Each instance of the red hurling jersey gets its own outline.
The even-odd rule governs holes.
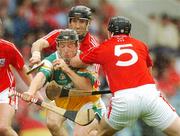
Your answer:
[[[80,50],[83,52],[89,50],[90,48],[99,46],[99,45],[96,40],[92,35],[90,35],[89,31],[84,38],[80,43]]]
[[[152,66],[152,61],[149,55],[148,49],[146,45],[140,41],[125,35],[116,35],[111,38],[103,43],[98,47],[97,48],[93,48],[85,52],[80,55],[80,59],[85,63],[89,63],[90,64],[94,63],[101,64],[107,79],[110,88],[112,92],[115,92],[119,90],[125,89],[132,88],[146,84],[154,84],[154,81],[148,68],[148,67]]]
[[[45,52],[50,54],[56,51],[56,38],[59,36],[61,29],[57,29],[51,32],[42,38],[48,41],[49,45],[50,46],[42,50],[45,51]]]
[[[61,29],[56,29],[58,30],[55,30],[51,32],[47,35],[43,37],[43,38],[47,40],[49,44],[49,47],[44,49],[45,52],[53,52],[51,51],[55,52],[56,50],[56,39],[59,35],[61,31]],[[88,32],[85,37],[80,43],[80,50],[83,52],[93,47],[97,47],[99,45],[94,37]]]
[[[24,61],[22,56],[15,46],[15,45],[7,41],[0,39],[0,92],[1,92],[5,89],[9,87],[15,87],[15,79],[13,74],[10,69],[10,65],[11,65],[17,69],[17,70],[22,69],[24,65]]]

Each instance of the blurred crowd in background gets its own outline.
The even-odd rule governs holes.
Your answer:
[[[3,23],[0,30],[0,37],[15,44],[22,54],[28,65],[28,61],[31,56],[31,47],[33,42],[42,37],[54,29],[65,28],[67,27],[67,14],[70,8],[75,5],[85,5],[91,8],[93,13],[93,17],[90,28],[90,32],[95,36],[100,43],[107,39],[107,25],[110,17],[117,15],[121,15],[120,9],[117,9],[118,0],[114,2],[110,0],[0,0],[0,17]],[[149,26],[147,40],[148,44],[154,63],[153,73],[159,89],[166,98],[176,109],[178,114],[180,115],[180,16],[174,16],[164,12],[158,15],[153,12],[147,16]],[[21,101],[20,100],[19,109],[14,120],[14,127],[20,136],[51,136],[45,125],[45,111],[36,106],[29,105]],[[133,128],[129,128],[117,134],[117,136],[162,136],[161,132],[150,127],[148,127],[139,120]],[[101,78],[101,90],[108,88],[102,73]],[[103,96],[105,103],[109,97]],[[67,128],[71,131],[72,131],[72,128]],[[133,28],[133,20],[132,22],[132,30]],[[180,1],[176,1],[180,4]]]

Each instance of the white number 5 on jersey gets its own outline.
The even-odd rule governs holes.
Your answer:
[[[122,45],[116,45],[115,48],[115,56],[119,56],[118,57],[123,54],[127,53],[131,55],[133,57],[129,60],[125,61],[119,61],[121,60],[117,61],[116,65],[119,66],[128,66],[132,65],[137,62],[138,58],[138,57],[135,51],[131,49],[124,49],[126,47],[131,47],[134,45],[130,44],[126,44]],[[123,50],[122,48],[123,47]]]

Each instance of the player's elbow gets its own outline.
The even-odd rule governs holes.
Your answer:
[[[31,52],[36,51],[40,51],[40,52],[45,48],[49,47],[49,43],[44,39],[40,38],[42,39],[40,39],[36,41],[32,44]]]
[[[90,80],[85,78],[84,82],[81,82],[84,84],[80,84],[82,85],[78,88],[85,90],[89,92],[92,92],[93,88],[93,85],[92,85]]]

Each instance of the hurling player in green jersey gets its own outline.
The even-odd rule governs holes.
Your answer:
[[[34,78],[29,88],[28,92],[24,93],[30,96],[24,99],[29,102],[31,96],[35,95],[38,90],[43,87],[43,86],[46,82],[55,81],[58,85],[62,85],[67,88],[73,88],[82,89],[88,91],[97,90],[96,85],[95,87],[95,82],[97,79],[97,73],[93,71],[92,64],[92,66],[85,68],[73,68],[68,66],[70,59],[78,54],[79,42],[77,32],[71,29],[64,29],[66,30],[62,30],[60,35],[58,36],[56,40],[57,44],[57,51],[47,57],[43,60],[44,64],[39,70],[39,71]],[[56,98],[54,104],[59,107],[69,110],[73,110],[77,111],[83,106],[87,104],[93,106],[97,106],[98,111],[100,114],[104,113],[100,110],[105,107],[100,98],[100,96],[80,96],[78,97],[63,97]],[[66,129],[62,130],[63,122],[67,119],[54,113],[48,110],[47,115],[47,125],[50,131],[53,136],[61,136],[67,135]],[[82,132],[76,135],[91,135],[92,132],[94,136],[95,135],[98,122],[99,121],[95,120],[92,123],[87,126],[84,126],[79,127],[79,129],[82,127]]]

